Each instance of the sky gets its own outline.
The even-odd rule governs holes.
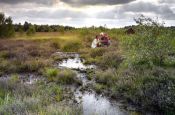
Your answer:
[[[160,21],[164,21],[166,26],[175,26],[175,0],[0,0],[0,12],[4,12],[6,16],[11,16],[15,24],[16,23],[23,23],[26,21],[30,22],[34,24],[48,24],[50,25],[55,24],[72,26],[77,27],[83,27],[98,26],[102,26],[106,25],[108,28],[121,27],[132,25],[136,24],[133,19],[138,17],[142,14],[145,16],[150,17],[154,19],[158,18]]]

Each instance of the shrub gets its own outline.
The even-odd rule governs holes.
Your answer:
[[[173,34],[172,36],[172,31],[169,29],[164,28],[163,24],[159,23],[158,22],[157,20],[153,20],[149,18],[145,18],[144,16],[139,17],[141,18],[136,19],[136,21],[138,24],[137,28],[136,29],[136,34],[132,36],[129,36],[129,38],[125,38],[124,43],[125,50],[129,52],[127,52],[128,56],[127,55],[129,61],[130,59],[130,63],[144,60],[155,64],[160,66],[161,65],[162,65],[170,52],[172,52],[172,43],[171,45]]]
[[[98,62],[100,66],[100,67],[111,68],[116,68],[117,69],[122,62],[123,60],[121,56],[119,56],[121,55],[115,52],[110,51],[110,52],[103,53],[105,54],[103,55],[101,60],[98,61]]]
[[[154,110],[159,110],[165,112],[170,111],[168,112],[172,112],[175,111],[175,99],[175,88],[174,83],[175,85],[175,81],[174,77],[170,76],[172,75],[166,71],[162,68],[159,68],[155,67],[152,69],[138,70],[143,72],[138,72],[136,69],[135,72],[137,73],[133,74],[128,74],[124,75],[123,73],[123,76],[118,78],[118,80],[116,83],[117,86],[116,87],[117,92],[124,97],[134,103],[139,105],[140,106],[145,109]]]

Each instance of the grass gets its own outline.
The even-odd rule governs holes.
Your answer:
[[[105,71],[97,71],[96,74],[95,78],[96,82],[104,85],[111,86],[112,85],[116,82],[117,78],[115,71],[116,70],[109,69]]]
[[[62,100],[64,100],[68,94],[70,92],[63,90],[63,87],[54,83],[46,83],[48,84],[43,83],[39,83],[31,86],[27,86],[18,82],[18,78],[17,75],[13,75],[10,79],[5,82],[2,79],[0,82],[0,114],[4,114],[6,115],[11,114],[9,115],[28,114],[67,114],[69,115],[80,114],[81,110],[80,112],[79,108],[75,108],[72,106],[66,105],[66,103],[63,103]],[[11,83],[13,80],[13,84]]]
[[[60,70],[58,69],[51,68],[47,68],[45,69],[43,74],[46,76],[49,81],[54,82],[61,84],[76,84],[81,85],[81,83],[79,79],[78,81],[77,74],[75,72],[69,69]]]
[[[59,57],[52,57],[51,55],[55,52],[59,51],[70,52],[77,52],[81,54],[81,57],[85,59],[85,64],[96,64],[99,68],[93,71],[87,70],[87,76],[89,80],[95,80],[97,83],[92,86],[99,93],[107,91],[115,96],[119,95],[123,98],[138,105],[143,108],[151,110],[160,110],[167,113],[174,111],[175,104],[174,79],[174,55],[165,59],[165,65],[157,66],[153,64],[151,66],[150,64],[136,60],[128,55],[127,49],[123,48],[123,43],[128,42],[129,39],[133,39],[136,35],[126,35],[124,29],[104,29],[102,30],[98,28],[93,30],[85,28],[63,33],[55,32],[45,33],[37,33],[34,35],[29,37],[24,35],[17,34],[15,38],[12,39],[0,40],[0,75],[10,74],[14,74],[9,82],[2,82],[0,85],[0,103],[1,101],[0,113],[5,114],[9,114],[17,112],[18,114],[28,112],[32,114],[46,115],[47,114],[80,114],[80,111],[74,108],[67,106],[59,106],[69,92],[63,88],[64,85],[81,84],[74,71],[67,69],[58,69],[53,67],[53,61],[58,61],[63,60]],[[19,81],[18,74],[25,73],[27,72],[32,73],[37,73],[45,76],[49,82],[45,83],[39,83],[31,87],[23,86]],[[109,48],[102,48],[90,49],[91,43],[94,37],[102,31],[106,32],[111,36],[112,44]],[[138,63],[131,63],[136,62]]]

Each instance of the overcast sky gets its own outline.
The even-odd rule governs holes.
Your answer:
[[[20,22],[23,23],[26,21],[37,24],[56,24],[73,26],[77,27],[88,26],[93,26],[91,25],[100,26],[107,25],[107,27],[121,27],[135,24],[133,18],[137,17],[142,14],[154,18],[158,17],[161,20],[165,21],[166,26],[175,26],[175,0],[0,0],[0,12],[4,12],[7,16],[11,16],[16,24]]]

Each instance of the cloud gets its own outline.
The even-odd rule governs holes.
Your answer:
[[[133,3],[122,6],[119,10],[120,13],[124,12],[137,13],[154,14],[154,16],[156,16],[166,19],[171,19],[175,20],[175,14],[172,10],[168,5],[155,4],[148,2],[136,2],[138,3]]]
[[[13,5],[14,4],[29,3],[34,3],[46,5],[51,5],[55,2],[52,0],[0,0],[0,3],[11,4]]]
[[[27,19],[59,19],[57,20],[62,19],[70,20],[72,19],[85,18],[88,16],[82,12],[78,11],[74,11],[66,9],[58,9],[54,10],[54,8],[52,11],[48,9],[37,10],[31,9],[33,10],[29,10],[23,11],[22,10],[14,11],[12,10],[7,13],[14,18],[18,19],[22,18],[21,19],[25,17]],[[19,13],[16,13],[17,12]]]
[[[172,4],[175,3],[175,0],[156,0],[153,2],[150,0],[144,1],[146,0],[0,0],[0,7],[1,7],[0,11],[5,13],[7,16],[11,16],[14,20],[16,23],[26,21],[28,21],[32,23],[42,24],[60,24],[77,26],[102,25],[106,24],[109,25],[114,26],[129,25],[134,23],[133,18],[139,16],[140,14],[144,14],[145,16],[154,17],[158,17],[166,22],[170,20],[169,24],[175,24],[171,22],[175,20],[175,5]],[[58,3],[54,5],[53,6],[54,3]]]
[[[136,1],[134,0],[60,0],[60,1],[68,4],[72,6],[79,6],[94,5],[111,5],[124,4],[129,3],[133,1]]]
[[[169,3],[170,4],[175,3],[175,0],[159,0],[160,3]]]

